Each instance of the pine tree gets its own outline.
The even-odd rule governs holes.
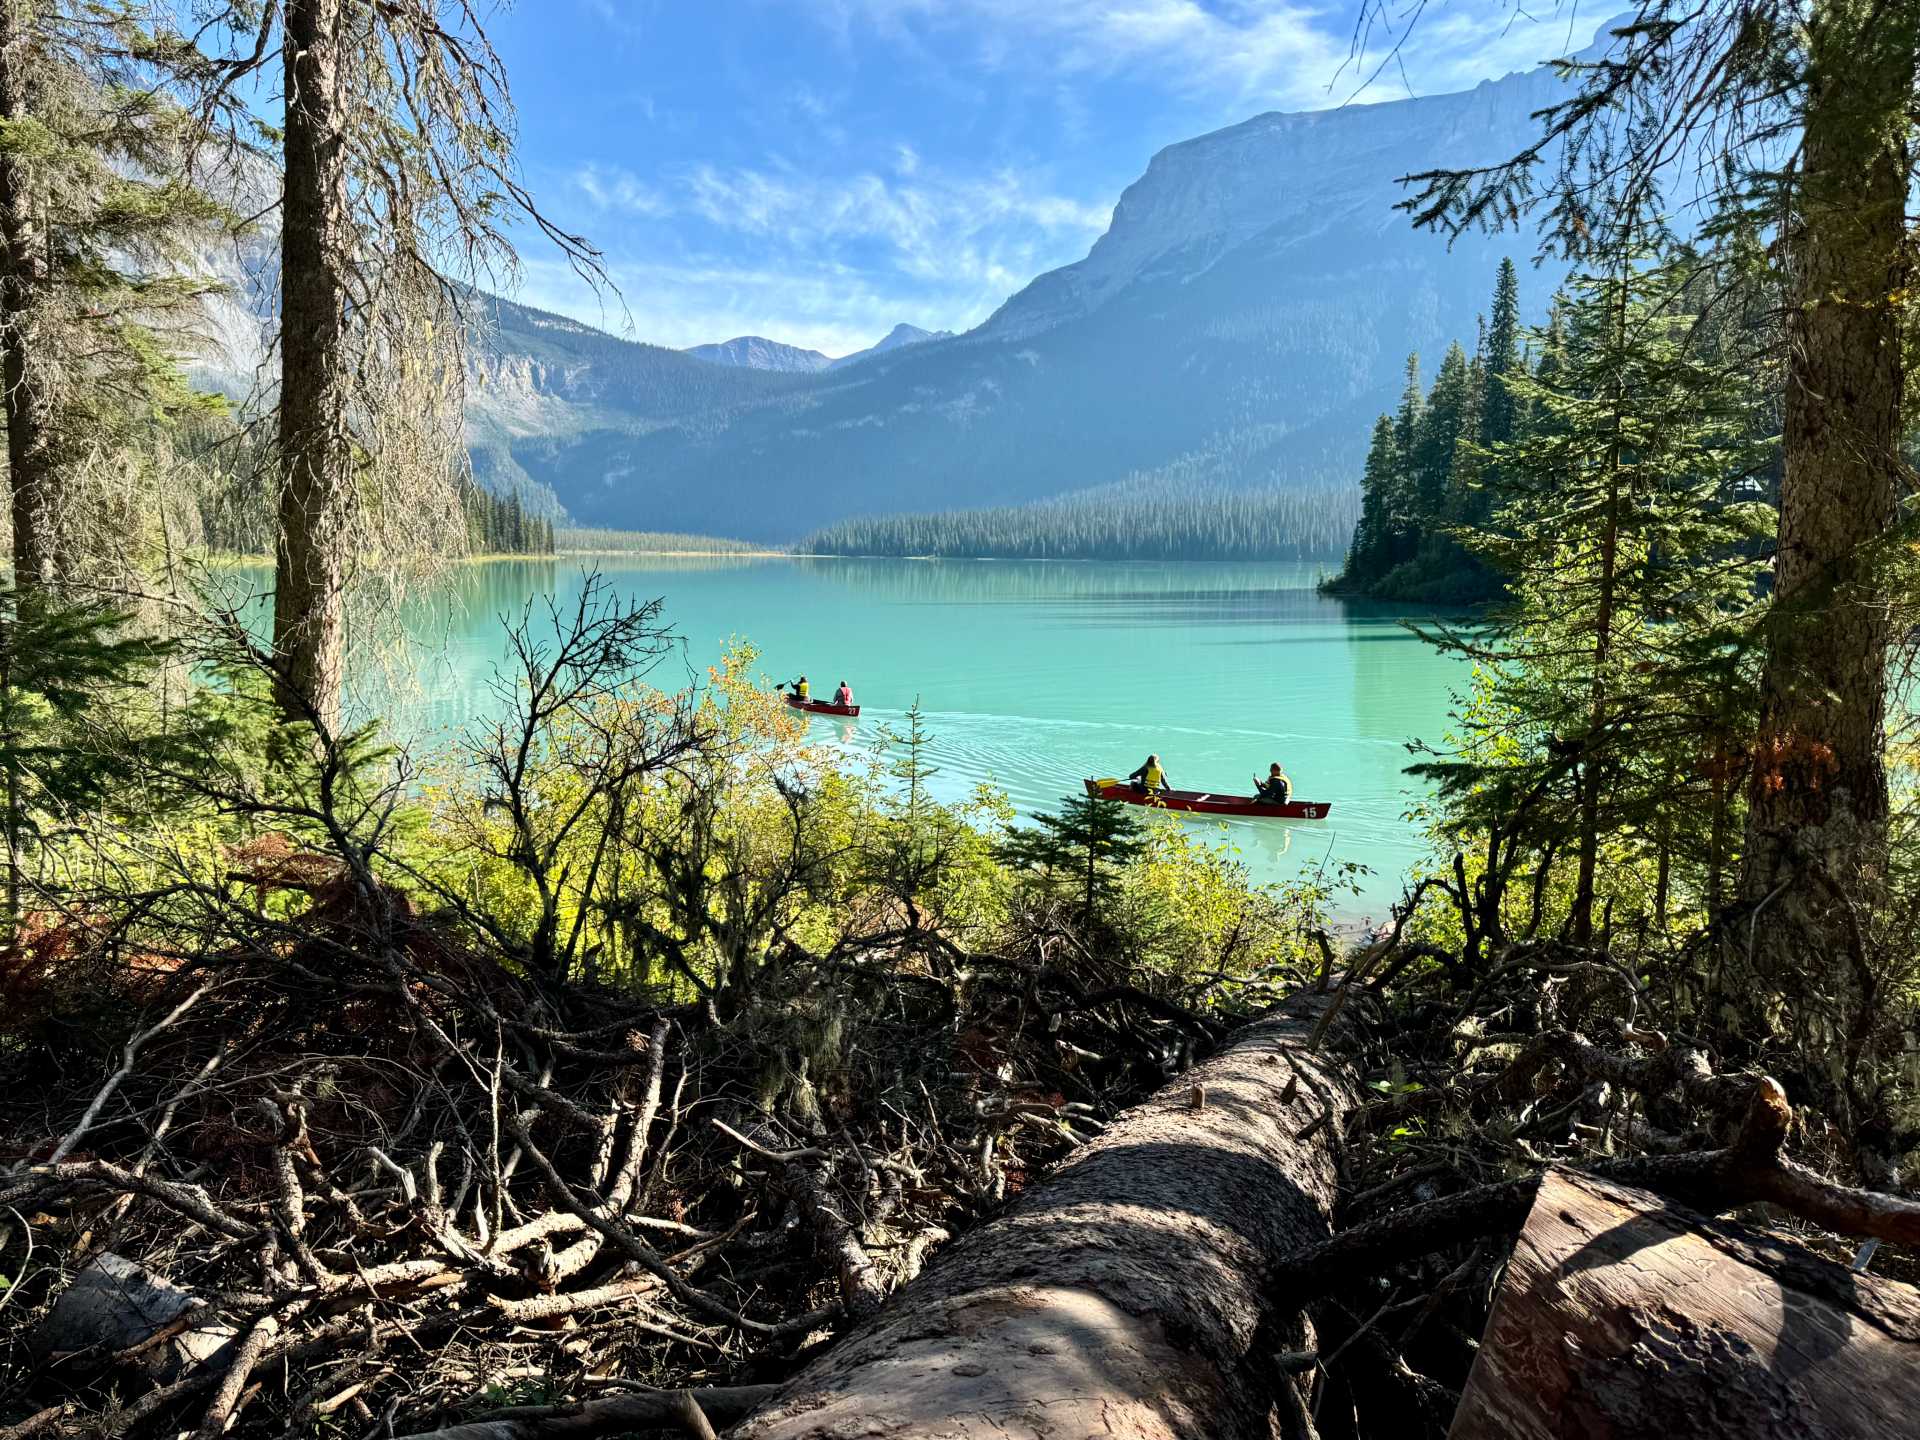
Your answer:
[[[904,735],[883,730],[883,739],[892,751],[886,772],[900,787],[883,808],[884,820],[875,827],[870,864],[872,882],[898,902],[911,929],[920,929],[925,922],[924,908],[929,898],[937,895],[965,840],[960,823],[948,809],[932,802],[927,783],[940,771],[927,760],[933,737],[926,729],[918,696],[906,713],[907,727]]]
[[[464,279],[513,270],[518,261],[506,227],[523,216],[588,274],[600,274],[598,252],[537,214],[513,161],[514,118],[503,66],[481,27],[478,8],[461,0],[278,0],[216,0],[194,8],[196,43],[232,45],[232,53],[201,55],[195,79],[225,97],[279,59],[281,206],[277,541],[273,628],[279,702],[289,718],[329,722],[337,716],[345,661],[347,583],[358,555],[377,552],[388,569],[447,549],[465,531],[458,483],[467,457],[461,430],[464,325],[446,269]],[[258,133],[256,116],[228,104],[236,139]]]
[[[1362,590],[1381,579],[1390,567],[1393,523],[1392,509],[1399,465],[1395,441],[1395,424],[1389,416],[1383,414],[1377,419],[1362,478],[1362,507],[1341,578],[1342,587]]]
[[[1415,449],[1410,463],[1414,481],[1415,525],[1422,535],[1431,533],[1443,514],[1452,476],[1453,463],[1472,404],[1468,358],[1457,341],[1448,347],[1416,428]]]
[[[1480,404],[1479,440],[1484,447],[1506,443],[1515,437],[1517,413],[1515,399],[1506,386],[1506,379],[1520,368],[1520,345],[1519,288],[1516,270],[1511,258],[1503,258],[1498,269],[1484,348],[1482,398]]]
[[[1417,355],[1408,358],[1401,401],[1384,438],[1376,426],[1362,487],[1362,511],[1342,574],[1328,584],[1329,590],[1422,602],[1477,603],[1499,597],[1500,580],[1449,533],[1453,527],[1484,528],[1491,515],[1497,476],[1489,459],[1486,438],[1490,431],[1507,435],[1516,421],[1515,405],[1506,389],[1507,378],[1527,372],[1518,339],[1518,279],[1510,261],[1503,262],[1494,289],[1494,322],[1480,321],[1471,357],[1455,342],[1448,347],[1430,393],[1422,394]],[[1489,422],[1489,405],[1499,413]]]
[[[170,99],[152,59],[166,52],[134,0],[71,4],[50,0],[6,0],[0,10],[0,372],[4,397],[15,583],[25,589],[83,575],[101,563],[123,565],[137,550],[122,518],[90,515],[79,481],[90,456],[112,455],[117,488],[148,475],[136,452],[154,427],[211,407],[191,392],[178,365],[181,342],[164,336],[197,325],[210,281],[188,279],[193,247],[231,219],[204,193],[182,179],[193,119]]]
[[[1447,495],[1440,516],[1447,524],[1456,525],[1472,519],[1482,493],[1484,446],[1477,440],[1483,430],[1483,409],[1487,396],[1485,344],[1475,353],[1468,365],[1465,405],[1450,467]]]
[[[1418,543],[1419,479],[1416,460],[1425,407],[1418,353],[1407,358],[1403,391],[1393,422],[1394,453],[1396,458],[1394,482],[1391,488],[1389,561],[1396,565],[1412,557]]]
[[[1740,673],[1758,594],[1758,567],[1742,547],[1773,520],[1768,508],[1743,499],[1744,479],[1765,462],[1753,439],[1756,396],[1748,375],[1700,353],[1685,302],[1690,266],[1683,251],[1626,252],[1610,273],[1578,277],[1557,316],[1561,333],[1539,337],[1552,366],[1508,384],[1533,421],[1516,439],[1487,451],[1502,473],[1502,504],[1489,530],[1465,533],[1472,548],[1510,577],[1512,598],[1487,637],[1444,636],[1441,643],[1478,661],[1483,679],[1460,756],[1416,768],[1435,779],[1455,824],[1469,830],[1525,824],[1539,849],[1576,857],[1570,930],[1584,944],[1593,934],[1601,846],[1606,836],[1629,832],[1674,836],[1707,810],[1686,787],[1701,775],[1701,762],[1740,726],[1736,713],[1752,682]]]
[[[1125,803],[1092,796],[1064,798],[1059,814],[1035,813],[1033,828],[1009,827],[997,850],[1004,864],[1020,870],[1037,870],[1050,878],[1070,878],[1088,915],[1092,915],[1100,902],[1109,897],[1117,880],[1115,872],[1139,856],[1147,846],[1144,823]]]

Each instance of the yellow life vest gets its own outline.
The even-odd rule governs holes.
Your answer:
[[[1152,791],[1162,788],[1164,781],[1164,773],[1161,767],[1157,765],[1149,765],[1144,769],[1143,780],[1145,788]]]
[[[797,683],[796,689],[798,697],[803,700],[810,699],[810,689],[809,684],[803,680]]]

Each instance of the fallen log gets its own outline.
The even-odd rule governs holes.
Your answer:
[[[1564,1436],[1632,1437],[1686,1434],[1691,1440],[1879,1437],[1908,1433],[1920,1408],[1920,1289],[1852,1271],[1769,1234],[1706,1218],[1642,1189],[1557,1169],[1545,1175],[1515,1250],[1450,1433],[1450,1440],[1556,1440]]]
[[[401,1440],[565,1440],[621,1434],[643,1429],[675,1428],[697,1440],[714,1435],[710,1421],[730,1422],[771,1396],[774,1386],[738,1386],[689,1391],[657,1391],[615,1396],[568,1405],[524,1407],[498,1412],[485,1420],[404,1436]]]
[[[892,1440],[1103,1434],[1138,1440],[1271,1440],[1276,1402],[1300,1412],[1277,1351],[1310,1348],[1302,1317],[1268,1309],[1259,1280],[1274,1259],[1327,1236],[1336,1186],[1337,1117],[1357,1102],[1358,1088],[1340,1063],[1307,1047],[1328,997],[1303,995],[1240,1033],[1228,1048],[1125,1115],[999,1217],[953,1244],[867,1324],[851,1332],[785,1387],[777,1401],[730,1433],[740,1440],[828,1440],[885,1433]],[[1276,1352],[1269,1362],[1250,1352],[1257,1333]]]

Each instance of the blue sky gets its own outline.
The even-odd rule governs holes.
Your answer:
[[[1583,45],[1607,11],[1546,3],[1538,21],[1515,17],[1513,0],[1433,0],[1397,61],[1376,38],[1358,67],[1350,59],[1356,0],[1314,7],[1283,0],[522,0],[489,23],[520,107],[522,165],[542,206],[602,247],[626,308],[604,306],[549,253],[529,242],[520,299],[661,344],[684,346],[753,332],[838,354],[869,344],[901,320],[938,330],[968,328],[1036,274],[1080,258],[1105,227],[1115,201],[1158,148],[1261,113],[1459,89]]]

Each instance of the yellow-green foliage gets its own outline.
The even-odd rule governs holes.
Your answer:
[[[746,1022],[765,1056],[761,1103],[804,1119],[867,1060],[843,1053],[852,1006],[885,1005],[891,974],[965,990],[976,967],[1029,964],[1036,935],[1072,926],[1095,970],[1198,1004],[1230,1002],[1245,985],[1284,984],[1319,955],[1310,938],[1352,876],[1346,867],[1280,887],[1254,888],[1233,850],[1208,832],[1162,816],[1137,859],[1111,868],[1111,898],[1093,918],[1065,909],[1046,875],[1004,865],[996,841],[1013,814],[1004,794],[985,785],[957,804],[932,801],[908,740],[890,736],[865,755],[810,743],[807,723],[754,675],[754,650],[737,644],[700,684],[675,693],[634,683],[584,694],[521,737],[511,726],[432,754],[420,772],[368,730],[339,741],[346,762],[322,784],[311,732],[279,722],[260,673],[239,662],[215,668],[187,706],[168,709],[163,690],[111,711],[120,728],[88,742],[140,755],[142,784],[115,787],[38,851],[28,884],[115,897],[161,894],[125,930],[131,944],[185,956],[214,944],[206,916],[247,912],[266,922],[296,921],[352,858],[458,942],[506,963],[569,978],[653,989],[668,999],[750,995]],[[523,763],[524,784],[502,778]]]
[[[535,832],[544,839],[585,807],[551,870],[564,884],[559,928],[583,927],[581,950],[601,978],[687,987],[689,977],[655,968],[660,936],[684,944],[699,979],[718,985],[742,962],[754,963],[782,937],[816,953],[826,951],[854,924],[890,925],[875,874],[877,853],[917,828],[946,851],[934,891],[915,898],[946,930],[975,931],[1002,915],[1005,906],[986,840],[968,819],[993,812],[991,796],[962,807],[929,806],[911,817],[879,776],[878,757],[858,760],[808,742],[806,722],[753,678],[754,649],[735,644],[695,694],[625,693],[558,720],[530,757],[529,811]],[[444,766],[430,793],[440,835],[452,841],[434,861],[434,876],[525,937],[540,908],[534,880],[513,857],[513,827],[477,769]],[[591,769],[575,763],[601,734],[664,728],[677,720],[690,724],[698,742],[625,796],[590,793]]]
[[[1251,886],[1246,866],[1222,831],[1215,837],[1165,815],[1150,822],[1146,851],[1122,872],[1115,927],[1135,948],[1132,958],[1144,974],[1190,984],[1209,978],[1225,981],[1294,978],[1319,961],[1312,931],[1328,926],[1337,894],[1352,891],[1356,868],[1344,864],[1327,873],[1305,876],[1282,885]]]
[[[737,644],[694,695],[625,692],[557,725],[529,760],[532,828],[543,837],[584,806],[589,820],[573,829],[552,872],[563,879],[560,929],[580,925],[590,973],[615,981],[666,986],[682,994],[739,979],[787,941],[822,955],[848,936],[923,928],[964,949],[990,947],[1008,922],[1010,896],[1031,879],[1011,873],[994,858],[993,831],[1010,814],[1004,795],[985,787],[963,804],[943,806],[896,785],[899,743],[883,743],[863,758],[808,743],[805,723],[753,677],[754,650]],[[1195,830],[1165,818],[1153,827],[1146,852],[1125,870],[1106,926],[1137,975],[1182,987],[1206,976],[1231,981],[1289,974],[1318,957],[1308,937],[1351,877],[1344,869],[1282,887],[1254,888],[1232,849]],[[512,853],[512,828],[498,803],[489,803],[481,772],[455,767],[431,787],[434,878],[525,939],[540,910],[536,887]],[[578,755],[608,729],[665,724],[689,716],[699,743],[624,798],[588,793]],[[781,1048],[824,1065],[835,1026],[806,996],[792,996],[795,1032]],[[658,963],[680,945],[690,970]],[[796,1076],[788,1071],[768,1083],[784,1090]]]

